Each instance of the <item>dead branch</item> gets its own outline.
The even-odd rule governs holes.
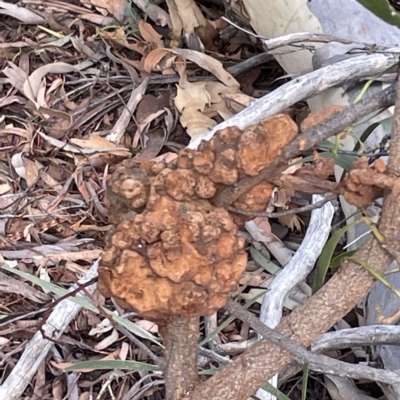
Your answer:
[[[269,328],[260,321],[252,314],[237,303],[230,299],[225,307],[229,312],[238,318],[250,324],[258,333],[286,351],[291,353],[296,356],[296,359],[302,363],[309,363],[313,370],[324,373],[328,372],[335,375],[357,379],[364,378],[374,381],[392,384],[400,382],[400,374],[390,371],[381,370],[363,366],[355,365],[330,358],[321,354],[315,354],[309,351],[303,346]],[[242,381],[237,384],[245,383]]]
[[[283,216],[291,215],[309,211],[323,207],[327,203],[337,198],[337,194],[331,194],[326,196],[326,198],[315,203],[310,204],[302,207],[295,208],[282,211],[270,213],[267,212],[261,213],[248,212],[243,210],[232,207],[228,207],[228,211],[242,215],[252,217],[256,217],[277,218]]]
[[[20,399],[25,389],[32,379],[41,364],[54,344],[52,341],[47,340],[42,338],[42,334],[39,330],[26,346],[22,355],[6,380],[0,387],[0,399],[16,400]],[[57,339],[62,335],[64,330],[83,307],[73,302],[66,299],[56,305],[43,328],[47,336]],[[98,262],[96,262],[87,272],[83,278],[79,280],[79,284],[83,284],[97,276],[97,270]],[[95,289],[95,284],[86,289],[92,293]]]
[[[281,112],[285,109],[300,101],[314,96],[327,90],[350,80],[358,80],[370,76],[376,76],[396,64],[398,57],[393,55],[373,54],[356,57],[324,67],[293,80],[287,83],[271,93],[257,100],[244,110],[233,117],[219,124],[209,131],[198,137],[189,144],[189,148],[196,149],[202,141],[209,140],[219,131],[228,127],[236,127],[243,130],[252,125]]]
[[[390,345],[398,345],[400,341],[400,326],[394,325],[371,325],[369,326],[362,326],[358,328],[344,329],[325,333],[316,340],[311,347],[312,351],[318,352],[363,346]]]
[[[311,344],[319,335],[325,332],[338,320],[350,311],[367,294],[376,280],[362,267],[353,263],[345,262],[333,278],[303,305],[296,309],[278,325],[277,331],[307,346]],[[192,400],[201,400],[205,398],[209,398],[245,400],[283,367],[290,362],[293,357],[289,352],[274,344],[269,339],[264,339],[236,359],[208,381],[196,387],[192,396]],[[390,193],[385,196],[379,227],[388,244],[399,252],[400,244],[398,240],[400,211],[400,184],[397,180]],[[392,260],[391,256],[383,249],[375,239],[371,237],[356,253],[355,257],[368,263],[372,268],[381,273],[385,271]],[[389,160],[389,170],[391,175],[396,178],[400,176],[400,104],[398,98],[396,105],[391,148]]]
[[[264,41],[264,45],[269,53],[276,49],[282,47],[289,45],[303,44],[307,42],[318,43],[327,43],[334,42],[346,44],[353,44],[358,45],[357,50],[361,50],[368,51],[373,48],[376,51],[386,51],[390,49],[393,53],[397,49],[391,46],[378,46],[372,43],[360,43],[350,40],[334,36],[321,33],[301,32],[299,33],[293,33],[282,36],[276,38],[272,38]],[[364,49],[360,49],[360,45],[364,46]],[[400,49],[397,48],[398,52]]]
[[[394,104],[395,96],[395,88],[391,86],[378,94],[365,99],[353,105],[342,111],[335,111],[330,118],[323,120],[323,122],[313,126],[305,131],[285,147],[283,154],[277,157],[273,162],[263,169],[255,176],[246,176],[237,183],[235,187],[229,186],[223,187],[213,199],[213,203],[218,207],[227,207],[242,195],[261,182],[269,180],[274,177],[277,178],[287,167],[287,162],[302,152],[311,149],[323,140],[339,133],[356,122],[361,118],[377,110],[389,107]]]

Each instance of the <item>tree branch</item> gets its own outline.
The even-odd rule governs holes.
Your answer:
[[[321,354],[315,354],[309,351],[303,346],[294,341],[271,329],[266,326],[247,310],[230,299],[225,307],[228,311],[251,326],[261,335],[277,345],[295,355],[297,359],[303,363],[307,363],[311,364],[313,370],[333,374],[339,376],[357,379],[366,378],[374,381],[392,384],[400,382],[400,374],[390,371],[380,370],[369,367],[342,362]]]
[[[301,343],[305,346],[309,346],[319,335],[325,332],[337,321],[349,312],[371,289],[376,280],[362,267],[352,262],[344,262],[338,273],[302,306],[298,307],[278,325],[277,331]],[[221,400],[233,399],[238,400],[245,400],[283,367],[293,359],[293,355],[267,339],[263,339],[249,350],[237,358],[205,383],[197,386],[193,393],[192,400],[200,400],[217,398]],[[397,182],[390,193],[385,196],[379,227],[388,244],[398,251],[400,250],[400,227],[398,222],[400,218],[400,182]],[[356,258],[367,261],[370,266],[380,273],[384,272],[392,260],[390,256],[372,236],[355,254]],[[396,105],[389,161],[389,170],[394,178],[400,176],[400,105],[397,100]],[[384,98],[388,95],[386,91]],[[269,174],[274,173],[272,169]]]
[[[247,176],[242,179],[233,187],[227,186],[221,189],[213,199],[214,206],[223,207],[227,207],[257,184],[278,176],[288,167],[287,162],[305,151],[311,149],[322,141],[341,132],[346,128],[354,124],[362,118],[375,111],[392,106],[395,100],[395,90],[394,85],[375,95],[364,99],[356,104],[349,107],[344,110],[333,113],[332,117],[315,126],[303,132],[283,149],[282,155],[276,158],[272,163],[262,170],[255,176]]]
[[[197,382],[198,373],[197,369],[199,329],[198,318],[190,318],[177,316],[173,315],[162,333],[165,339],[167,364],[164,371],[164,375],[166,384],[166,400],[180,400],[188,395]]]

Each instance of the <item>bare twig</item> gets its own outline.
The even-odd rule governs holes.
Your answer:
[[[390,67],[395,65],[398,60],[398,56],[377,54],[359,56],[324,67],[293,80],[283,85],[271,93],[255,101],[247,108],[233,117],[216,126],[210,130],[199,136],[189,144],[189,148],[196,149],[203,140],[210,140],[216,132],[228,127],[233,126],[243,130],[252,125],[281,112],[299,101],[312,97],[344,82],[361,79],[370,76],[375,76],[385,71]]]
[[[38,331],[33,337],[27,345],[24,352],[11,372],[5,381],[0,387],[0,399],[15,400],[20,399],[25,389],[36,373],[40,365],[45,359],[49,351],[52,347],[54,342],[42,338],[42,333]],[[62,334],[64,330],[83,307],[73,302],[66,299],[57,304],[50,315],[44,328],[46,336],[58,339]],[[97,276],[97,270],[98,262],[95,262],[82,279],[79,280],[79,284],[83,284]],[[95,288],[95,284],[87,288],[88,292],[93,292]]]
[[[396,178],[400,178],[400,79],[398,75],[397,80],[397,86],[396,90],[397,92],[397,96],[395,104],[395,112],[393,118],[393,125],[391,138],[390,145],[390,154],[388,164],[388,170],[390,174]]]
[[[165,368],[166,364],[165,360],[156,356],[143,342],[135,337],[130,331],[121,325],[119,323],[115,328],[123,334],[132,342],[139,348],[155,362],[161,369]]]
[[[313,370],[355,379],[366,378],[374,381],[392,384],[400,382],[400,374],[390,371],[380,370],[368,367],[342,362],[320,354],[314,354],[309,351],[303,346],[296,342],[269,328],[261,322],[252,314],[237,303],[230,299],[225,307],[228,311],[243,321],[249,323],[260,335],[295,355],[298,360],[303,363],[309,363]]]
[[[263,42],[265,47],[266,47],[267,51],[271,51],[280,47],[291,45],[301,44],[306,42],[319,43],[326,43],[335,42],[345,44],[352,44],[359,45],[359,50],[370,51],[372,48],[375,52],[380,51],[386,51],[390,49],[390,51],[395,51],[396,48],[393,48],[393,46],[376,46],[376,44],[361,43],[346,39],[324,34],[317,33],[303,32],[297,32],[274,38],[268,39]],[[396,49],[400,52],[400,48]]]
[[[199,353],[204,356],[218,362],[219,363],[223,365],[225,365],[230,362],[230,359],[219,354],[214,351],[202,347],[200,348],[199,349]]]
[[[332,218],[335,210],[331,204],[325,204],[323,207],[312,212],[310,222],[305,236],[299,248],[280,274],[278,274],[270,286],[263,299],[260,316],[260,321],[271,328],[276,328],[282,317],[283,307],[284,301],[290,291],[297,285],[304,281],[313,268],[329,236]],[[266,397],[264,391],[259,390],[256,395],[262,399]],[[321,197],[315,194],[312,201],[316,201]],[[275,383],[273,379],[270,383],[276,385],[277,377],[275,377]]]
[[[284,148],[282,155],[278,157],[268,166],[260,171],[258,175],[253,177],[247,176],[240,180],[235,187],[224,187],[215,197],[213,201],[216,206],[221,207],[226,207],[232,203],[254,186],[273,177],[276,177],[287,168],[287,162],[291,159],[297,156],[303,151],[310,149],[315,146],[323,140],[339,133],[356,122],[361,118],[377,110],[388,107],[394,104],[395,96],[395,88],[392,86],[378,94],[364,99],[356,104],[349,107],[345,110],[333,113],[332,117],[323,121],[323,123],[316,125],[311,128],[306,130]]]
[[[143,96],[146,90],[148,85],[149,79],[147,78],[136,88],[132,92],[129,100],[121,115],[109,134],[107,136],[107,140],[112,142],[119,143],[128,125],[130,119],[133,113]]]
[[[257,217],[276,218],[289,215],[296,214],[309,211],[323,207],[327,203],[338,197],[335,193],[328,195],[322,200],[315,203],[311,204],[301,207],[273,213],[263,212],[265,213],[258,213],[245,211],[237,208],[232,207],[228,207],[228,211],[238,214],[247,216],[252,217]]]
[[[362,326],[357,328],[345,329],[326,333],[322,335],[315,341],[311,347],[312,352],[317,352],[363,346],[390,345],[398,345],[400,341],[400,326],[394,325],[372,325],[368,326]]]

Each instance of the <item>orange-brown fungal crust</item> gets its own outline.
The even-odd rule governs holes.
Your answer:
[[[297,133],[297,127],[288,115],[278,115],[243,132],[236,128],[227,128],[219,132],[209,141],[203,141],[196,151],[188,149],[181,151],[178,158],[169,164],[147,161],[139,163],[128,159],[118,166],[108,184],[106,202],[114,229],[108,234],[99,273],[99,289],[106,296],[113,296],[121,306],[136,311],[145,317],[165,322],[172,313],[190,317],[211,314],[225,305],[229,292],[235,290],[247,264],[247,256],[244,250],[244,240],[237,236],[238,229],[231,215],[225,209],[212,206],[212,199],[221,187],[234,184],[247,175],[253,175],[273,161],[285,145],[292,140]],[[274,186],[268,183],[261,183],[237,200],[235,206],[250,211],[264,211],[269,202]]]
[[[289,116],[284,114],[280,114],[246,130],[240,139],[239,146],[239,156],[243,170],[248,175],[257,175],[259,171],[269,165],[276,157],[280,155],[283,147],[294,139],[298,132],[297,126]]]
[[[333,114],[334,113],[339,111],[343,111],[346,107],[341,105],[331,105],[320,111],[311,113],[303,120],[300,127],[302,132],[308,129],[309,129],[315,125],[322,123],[325,120],[330,118]]]
[[[364,207],[371,204],[375,200],[383,196],[384,189],[391,189],[394,184],[394,179],[388,175],[380,172],[385,169],[379,161],[376,166],[370,167],[368,164],[368,159],[365,157],[361,157],[358,161],[354,162],[351,170],[348,176],[343,183],[345,199],[350,203],[359,207]]]

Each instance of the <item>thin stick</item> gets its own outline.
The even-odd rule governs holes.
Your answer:
[[[252,314],[230,298],[225,308],[231,313],[241,320],[248,323],[251,326],[261,335],[265,338],[296,356],[297,360],[303,363],[309,363],[312,369],[319,372],[332,374],[355,379],[369,379],[376,382],[394,384],[398,384],[400,380],[400,375],[391,371],[380,370],[369,367],[347,363],[333,359],[327,356],[319,354],[314,354],[309,351],[303,346],[292,339],[288,338],[274,330],[269,328],[261,322]]]
[[[45,359],[48,353],[54,344],[53,342],[43,338],[42,333],[38,330],[27,345],[22,355],[8,377],[0,387],[0,399],[15,400],[20,399],[25,389],[37,371],[40,365]],[[56,340],[61,336],[64,330],[83,307],[67,299],[66,299],[56,305],[48,318],[44,327],[45,335]],[[81,285],[97,276],[98,261],[97,260],[79,281]],[[93,285],[86,289],[92,294],[97,286]],[[70,290],[74,290],[73,286]]]
[[[228,211],[238,214],[247,216],[252,217],[257,217],[276,218],[289,215],[296,214],[303,212],[309,211],[323,207],[327,203],[337,198],[337,194],[332,194],[325,197],[326,198],[313,204],[311,204],[301,207],[287,210],[273,213],[264,212],[264,213],[249,212],[236,208],[232,207],[228,207]]]
[[[334,112],[331,117],[305,131],[283,149],[282,155],[278,157],[269,165],[263,169],[255,176],[247,176],[243,178],[233,187],[225,187],[213,198],[213,204],[218,207],[227,207],[242,195],[247,192],[253,187],[262,182],[278,176],[287,168],[287,162],[300,154],[304,151],[312,148],[320,143],[321,141],[339,133],[356,122],[361,118],[377,110],[388,107],[394,104],[395,98],[395,88],[391,86],[378,94],[364,99],[356,104],[349,107],[342,111]]]
[[[216,132],[228,127],[233,126],[243,130],[252,125],[281,112],[299,101],[312,97],[345,82],[356,80],[377,75],[385,71],[390,67],[395,65],[398,60],[398,56],[377,54],[359,56],[324,67],[295,79],[283,85],[276,90],[265,96],[255,101],[248,107],[244,110],[231,118],[219,124],[205,133],[199,136],[189,144],[189,148],[196,149],[203,140],[210,140]]]

